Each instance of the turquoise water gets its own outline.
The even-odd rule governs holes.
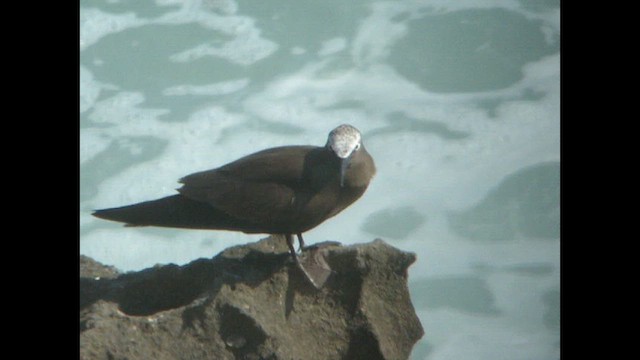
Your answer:
[[[559,140],[559,1],[349,1],[167,0],[145,1],[80,1],[80,63],[81,253],[124,270],[141,269],[159,263],[186,263],[200,257],[211,257],[228,246],[257,240],[264,236],[218,231],[187,231],[147,228],[127,228],[91,217],[91,210],[142,201],[173,194],[181,176],[220,165],[263,148],[289,144],[324,144],[328,131],[342,123],[351,123],[362,131],[365,143],[379,170],[364,197],[339,215],[305,234],[308,243],[334,239],[347,244],[367,242],[379,237],[400,249],[417,253],[418,259],[409,271],[411,296],[426,333],[414,349],[412,359],[506,359],[559,359]]]

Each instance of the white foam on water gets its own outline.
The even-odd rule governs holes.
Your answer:
[[[293,55],[302,55],[308,52],[307,51],[307,50],[302,47],[295,46],[297,47],[293,47],[290,49],[290,53]]]
[[[139,18],[134,14],[130,12],[122,14],[110,14],[94,8],[80,7],[80,14],[79,28],[80,36],[80,49],[81,51],[98,42],[104,36],[122,31],[126,29],[143,25],[148,22]]]
[[[206,85],[199,86],[195,85],[180,85],[167,88],[163,90],[163,94],[169,96],[201,95],[206,95],[210,96],[217,95],[224,95],[236,92],[242,90],[249,84],[250,80],[246,78],[242,79],[227,81]]]
[[[202,44],[171,56],[170,60],[177,62],[190,62],[208,56],[221,57],[231,62],[243,65],[250,65],[271,55],[277,50],[276,44],[267,40],[261,39],[259,33],[249,32],[224,43],[222,46],[218,46],[207,44]]]
[[[101,86],[91,86],[95,81],[90,71],[85,68],[87,67],[81,66],[80,69],[80,113],[84,112],[93,106],[100,93]]]
[[[367,19],[361,22],[357,33],[353,41],[353,45],[351,49],[351,53],[355,63],[361,66],[377,63],[383,60],[388,56],[391,46],[398,40],[407,34],[408,26],[403,22],[398,22],[391,20],[396,16],[406,11],[406,6],[400,3],[394,2],[378,2],[370,5],[371,11]]]
[[[106,149],[110,143],[110,139],[99,129],[91,128],[89,129],[82,129],[80,139],[80,163],[81,165],[95,156]]]
[[[319,56],[326,56],[334,54],[342,51],[347,48],[347,39],[339,37],[338,38],[334,38],[326,41],[322,43],[322,46],[318,53]]]

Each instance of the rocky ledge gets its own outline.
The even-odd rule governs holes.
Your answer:
[[[423,336],[423,329],[412,305],[407,285],[407,269],[416,259],[415,254],[401,251],[378,239],[369,243],[347,246],[331,242],[310,248],[321,255],[330,270],[330,275],[318,290],[290,258],[284,239],[273,236],[254,243],[229,248],[211,259],[199,259],[183,266],[172,264],[152,267],[138,272],[123,273],[84,256],[80,257],[80,353],[81,359],[308,359],[408,359],[413,345]]]

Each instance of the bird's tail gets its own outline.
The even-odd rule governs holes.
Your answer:
[[[164,198],[116,208],[96,210],[92,215],[103,219],[125,223],[125,226],[154,226],[180,228],[243,230],[238,227],[237,221],[224,212],[218,210],[206,203],[195,201],[178,194]]]

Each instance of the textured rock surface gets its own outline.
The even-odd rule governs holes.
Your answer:
[[[112,267],[106,267],[83,255],[80,259],[80,353],[82,359],[367,359],[407,359],[413,346],[424,333],[411,302],[407,286],[407,269],[415,260],[415,254],[400,251],[381,240],[350,246],[327,244],[320,248],[333,271],[322,289],[315,289],[290,260],[284,239],[277,237],[269,237],[258,242],[229,248],[212,259],[199,259],[183,266],[172,265],[158,266],[137,272],[122,274]]]

